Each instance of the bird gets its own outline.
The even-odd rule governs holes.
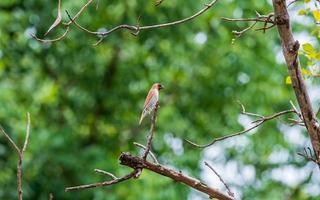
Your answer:
[[[154,83],[149,91],[144,103],[144,104],[140,119],[139,124],[140,125],[145,117],[145,116],[149,114],[155,109],[157,104],[158,104],[159,98],[159,91],[162,89],[164,89],[163,85],[162,85],[159,83]]]

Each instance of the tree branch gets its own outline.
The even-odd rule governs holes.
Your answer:
[[[147,139],[147,143],[145,151],[142,157],[145,161],[146,159],[148,154],[151,148],[152,139],[153,139],[154,130],[156,126],[157,113],[158,111],[159,103],[157,102],[155,106],[154,110],[152,114],[151,121],[151,125]]]
[[[250,122],[256,125],[238,132],[234,133],[224,136],[217,138],[213,140],[209,143],[208,144],[200,145],[190,141],[191,140],[184,139],[185,141],[195,147],[200,148],[205,148],[210,146],[219,141],[225,140],[226,139],[244,134],[260,126],[266,122],[284,115],[291,113],[296,113],[296,111],[294,109],[282,111],[274,114],[270,116],[264,116],[252,113],[247,112],[245,111],[245,107],[239,102],[240,105],[242,109],[241,114],[244,114],[250,116],[258,117],[258,119],[254,121]]]
[[[116,176],[109,172],[103,171],[105,170],[98,169],[94,169],[95,172],[108,176],[112,178],[113,180],[118,179]]]
[[[18,155],[17,174],[17,184],[18,200],[23,200],[23,193],[22,184],[23,172],[22,165],[24,157],[24,152],[25,152],[29,141],[30,127],[30,115],[31,114],[27,113],[27,122],[26,135],[23,147],[20,149],[11,138],[4,130],[1,125],[0,128],[0,132],[5,136],[8,141],[13,147],[16,151]]]
[[[68,16],[70,20],[67,24],[65,22],[66,30],[63,35],[55,39],[41,39],[34,35],[30,35],[39,42],[54,42],[59,41],[66,37],[66,36],[69,31],[69,27],[72,23],[73,24],[83,31],[89,34],[98,36],[102,36],[98,42],[99,44],[103,39],[103,38],[109,35],[114,32],[125,29],[131,31],[136,35],[142,30],[147,30],[151,29],[162,28],[176,25],[188,22],[201,15],[211,8],[219,0],[214,0],[209,3],[205,4],[205,6],[200,10],[194,14],[188,17],[178,20],[171,22],[159,24],[149,25],[145,26],[135,25],[122,24],[114,27],[107,31],[91,31],[85,28],[78,23],[77,24],[76,20],[82,13],[91,3],[94,0],[89,0],[80,10],[73,18],[68,14]],[[53,30],[56,26],[52,28]]]
[[[285,58],[290,76],[292,81],[292,85],[300,108],[304,123],[308,131],[315,154],[319,156],[320,150],[320,131],[319,124],[313,111],[310,100],[303,77],[301,71],[298,55],[299,46],[299,42],[294,40],[292,32],[290,23],[290,19],[287,8],[285,0],[272,0],[273,4],[275,17],[275,21],[277,25],[279,35],[280,35],[284,58]],[[319,160],[319,157],[316,159]]]
[[[99,187],[107,186],[116,184],[122,182],[126,180],[128,180],[136,176],[138,172],[139,171],[135,169],[134,171],[122,177],[114,179],[110,181],[100,182],[91,184],[75,186],[71,187],[67,187],[65,190],[66,192],[80,190],[92,188]]]
[[[201,181],[183,174],[179,171],[175,171],[159,164],[156,164],[149,162],[142,158],[137,156],[133,156],[129,153],[121,153],[119,160],[121,165],[127,166],[133,169],[132,172],[122,177],[118,178],[112,174],[108,172],[101,170],[94,170],[97,172],[112,177],[113,180],[83,185],[68,187],[64,190],[67,192],[93,188],[98,187],[102,187],[112,185],[128,180],[132,178],[138,178],[143,168],[169,178],[178,182],[180,182],[208,195],[211,198],[216,198],[222,200],[234,200],[234,198],[224,194],[216,189],[210,187]]]
[[[231,32],[235,34],[235,36],[239,37],[246,32],[252,29],[259,23],[263,22],[264,24],[265,25],[261,28],[254,29],[257,31],[263,30],[264,33],[266,30],[271,28],[275,26],[275,23],[273,19],[271,18],[274,16],[273,13],[269,13],[271,14],[265,16],[260,14],[256,11],[256,13],[257,17],[255,18],[230,18],[222,17],[221,19],[226,21],[233,22],[253,22],[251,25],[244,29],[240,31],[233,31]],[[271,24],[269,27],[268,24]]]
[[[156,164],[160,164],[159,163],[156,157],[150,149],[149,153],[152,158]],[[146,150],[146,147],[143,145],[139,143],[135,142],[133,144],[138,147],[142,148],[142,149]]]
[[[229,195],[232,197],[234,197],[234,193],[231,191],[229,187],[222,178],[216,171],[215,169],[214,171],[214,169],[209,163],[205,162],[205,164],[208,168],[212,170],[222,183],[223,183],[227,190]]]
[[[147,161],[146,161],[139,157],[133,156],[129,153],[122,153],[119,159],[120,160],[120,164],[136,169],[141,167],[148,170],[167,177],[179,182],[183,183],[197,190],[206,194],[211,198],[215,198],[223,200],[231,200],[235,198],[231,197],[230,197],[222,193],[216,189],[212,188],[208,186],[204,183],[199,180],[196,179],[183,174],[180,172],[175,171],[164,166],[151,163]]]

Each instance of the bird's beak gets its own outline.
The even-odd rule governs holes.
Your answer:
[[[161,84],[159,89],[164,89],[166,88],[162,85]]]

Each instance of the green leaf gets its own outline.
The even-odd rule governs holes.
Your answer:
[[[290,76],[287,76],[285,82],[286,84],[291,85],[292,83],[292,81]]]
[[[308,3],[312,0],[304,0],[305,3]]]

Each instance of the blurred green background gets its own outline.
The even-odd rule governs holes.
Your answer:
[[[221,21],[220,17],[255,17],[255,11],[265,14],[272,12],[270,1],[222,1],[194,21],[173,27],[143,31],[136,38],[127,31],[122,31],[109,35],[99,46],[92,46],[98,39],[73,27],[66,39],[57,43],[42,44],[30,37],[32,32],[41,37],[54,21],[57,11],[57,1],[23,0],[0,0],[0,122],[7,132],[21,145],[25,137],[26,113],[30,112],[32,120],[30,144],[25,156],[23,186],[25,199],[40,200],[48,199],[50,193],[54,194],[55,199],[134,200],[186,199],[193,200],[207,199],[207,197],[171,180],[145,170],[140,178],[113,186],[69,193],[64,192],[65,187],[105,180],[102,176],[94,173],[93,168],[100,168],[119,176],[128,173],[130,169],[120,166],[117,159],[121,152],[129,151],[136,155],[142,152],[133,145],[134,141],[145,144],[149,120],[145,120],[142,126],[137,126],[144,99],[153,82],[160,82],[167,88],[161,92],[157,129],[152,148],[161,163],[202,179],[212,186],[225,191],[224,187],[210,171],[202,165],[205,160],[211,163],[240,198],[247,199],[318,199],[320,194],[319,171],[314,164],[309,163],[295,154],[310,144],[306,132],[299,128],[292,128],[285,124],[285,119],[269,122],[252,134],[234,138],[218,143],[207,149],[196,149],[183,142],[183,137],[202,144],[207,143],[214,138],[238,131],[250,125],[250,118],[240,115],[236,101],[240,100],[246,107],[248,111],[267,115],[290,108],[289,100],[296,100],[291,86],[286,84],[287,69],[283,61],[276,28],[266,32],[251,31],[236,39],[231,30],[240,30],[247,27],[249,23],[231,23]],[[167,0],[158,8],[154,7],[153,1],[131,0],[125,1],[99,1],[97,10],[95,1],[77,21],[91,30],[109,29],[121,23],[135,24],[139,15],[142,25],[161,23],[189,16],[203,7],[208,1],[180,0]],[[17,156],[2,135],[0,141],[0,200],[16,199],[16,168]],[[315,26],[308,16],[297,16],[297,9],[306,5],[300,3],[292,6],[291,11],[295,18],[294,31],[298,37],[317,45],[318,41],[311,32]],[[64,0],[62,4],[62,10],[67,9],[73,16],[86,1]],[[308,78],[308,86],[312,93],[313,104],[319,102],[319,80]],[[61,27],[49,34],[50,38],[58,37],[63,31]],[[68,19],[63,11],[64,22]]]

